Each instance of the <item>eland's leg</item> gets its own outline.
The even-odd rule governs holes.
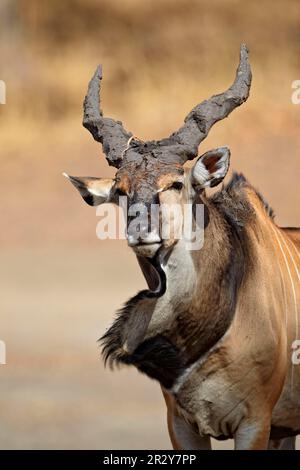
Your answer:
[[[168,430],[171,442],[174,450],[211,450],[211,444],[210,437],[201,437],[194,427],[190,424],[185,421],[179,414],[173,397],[167,391],[162,388],[163,395],[166,403],[167,409],[167,416]]]
[[[211,441],[209,436],[202,437],[196,432],[194,428],[179,416],[174,415],[168,424],[170,437],[174,450],[211,450]]]
[[[267,450],[268,448],[270,432],[270,420],[266,418],[264,419],[257,420],[251,419],[245,419],[240,425],[236,433],[234,438],[235,442],[235,450]]]
[[[290,437],[282,439],[270,439],[268,449],[271,450],[295,450],[296,440],[296,436],[292,436],[294,437]]]

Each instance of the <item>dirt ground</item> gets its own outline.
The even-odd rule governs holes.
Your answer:
[[[159,387],[155,382],[129,368],[113,371],[104,369],[97,341],[111,322],[113,313],[127,298],[144,285],[134,258],[121,242],[104,246],[99,243],[91,248],[66,247],[59,250],[32,249],[26,252],[16,250],[0,255],[1,277],[1,339],[5,340],[7,348],[7,364],[0,366],[1,396],[0,405],[0,449],[170,449],[170,444],[167,432],[165,407]],[[229,442],[214,442],[214,448],[230,448],[233,443]]]
[[[26,253],[18,251],[0,256],[1,274],[1,338],[5,340],[7,349],[7,364],[0,366],[1,388],[0,415],[0,449],[62,449],[66,448],[99,449],[170,449],[166,426],[165,407],[158,385],[130,368],[113,372],[104,369],[97,341],[112,320],[112,314],[138,286],[143,287],[143,281],[139,276],[135,260],[125,248],[109,246],[104,249],[70,249],[46,251],[33,249]]]

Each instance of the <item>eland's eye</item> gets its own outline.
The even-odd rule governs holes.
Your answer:
[[[116,188],[115,193],[116,195],[120,197],[123,196],[127,196],[127,194],[120,188]]]
[[[183,188],[183,183],[178,181],[173,182],[171,185],[170,185],[168,189],[171,189],[179,191]]]

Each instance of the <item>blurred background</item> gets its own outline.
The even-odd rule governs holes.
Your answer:
[[[151,0],[0,0],[0,79],[5,81],[7,89],[6,104],[0,106],[1,215],[0,248],[0,339],[7,343],[7,365],[0,365],[0,448],[33,448],[170,449],[165,416],[165,407],[158,385],[130,368],[113,373],[103,368],[97,341],[109,325],[117,308],[144,285],[136,261],[123,241],[104,242],[96,239],[97,216],[94,209],[87,206],[62,176],[62,170],[77,175],[110,176],[115,173],[106,163],[100,147],[81,125],[83,100],[88,82],[98,62],[103,64],[102,107],[106,115],[123,121],[126,128],[142,139],[162,138],[180,127],[186,114],[200,101],[227,88],[233,82],[241,41],[249,46],[253,75],[253,84],[248,102],[212,129],[199,151],[205,151],[216,146],[228,145],[232,152],[232,168],[243,172],[275,208],[277,224],[300,226],[299,199],[300,105],[291,104],[292,82],[300,78],[300,6],[298,0],[254,0],[246,2],[239,0]]]

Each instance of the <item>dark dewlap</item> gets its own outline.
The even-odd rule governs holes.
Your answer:
[[[144,341],[136,348],[132,354],[129,354],[122,349],[122,332],[133,308],[142,300],[149,297],[149,291],[145,290],[140,292],[126,303],[122,309],[120,309],[113,324],[100,340],[103,346],[102,353],[105,363],[108,362],[111,367],[115,365],[122,364],[133,365],[141,372],[158,381],[166,388],[170,388],[183,371],[186,365],[180,352],[171,342],[169,339],[162,335],[157,335]]]
[[[171,388],[176,380],[183,372],[186,366],[181,355],[179,350],[166,338],[160,335],[146,340],[139,345],[132,355],[124,355],[119,361],[125,364],[135,365],[140,372],[144,373],[151,378],[159,381],[161,385],[167,389]]]

